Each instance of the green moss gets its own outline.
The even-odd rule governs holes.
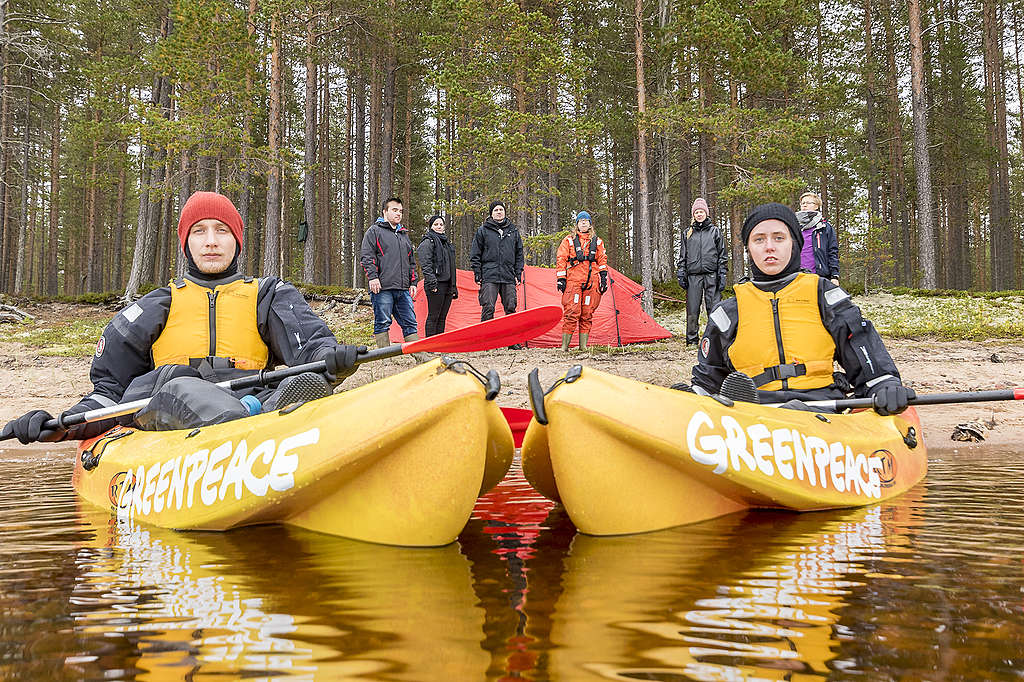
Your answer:
[[[354,320],[348,320],[337,326],[332,326],[331,330],[339,340],[345,343],[367,345],[372,347],[373,343],[373,316],[359,316]]]
[[[79,320],[73,319],[54,327],[50,327],[29,323],[22,324],[9,336],[9,340],[18,342],[39,350],[40,355],[71,357],[87,357],[94,353],[97,341],[106,325],[108,320]]]

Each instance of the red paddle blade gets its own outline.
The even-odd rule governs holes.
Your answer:
[[[544,333],[560,322],[562,318],[562,308],[552,305],[530,309],[479,323],[416,341],[402,344],[402,353],[407,354],[415,352],[466,352],[488,350],[521,343]]]

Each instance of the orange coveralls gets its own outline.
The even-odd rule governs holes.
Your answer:
[[[600,238],[591,236],[593,232],[587,234],[580,232],[578,235],[583,256],[589,256],[591,238],[597,239],[595,261],[575,261],[577,254],[572,235],[567,236],[559,245],[556,261],[556,278],[566,278],[566,289],[562,296],[563,317],[562,334],[574,334],[578,323],[580,333],[589,335],[592,325],[593,314],[600,302],[601,296],[598,287],[600,280],[600,272],[607,272],[607,256],[603,242]]]

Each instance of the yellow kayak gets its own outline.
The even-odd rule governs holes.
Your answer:
[[[542,402],[548,425],[538,423],[536,416],[527,429],[521,453],[524,476],[544,496],[561,502],[579,530],[591,535],[612,535],[651,531],[705,520],[748,508],[767,508],[806,511],[869,505],[899,495],[918,483],[926,473],[927,457],[916,412],[912,408],[897,416],[882,417],[872,411],[826,415],[738,402],[729,407],[711,398],[651,385],[594,370],[575,368],[542,399],[532,386],[531,399]]]
[[[499,483],[511,464],[514,449],[511,432],[496,403],[486,399],[484,385],[458,362],[447,365],[437,359],[399,374],[295,407],[195,430],[152,432],[118,428],[80,444],[72,484],[81,497],[124,518],[173,529],[222,530],[253,524],[282,523],[349,538],[392,545],[438,546],[453,542],[470,517],[476,498]]]

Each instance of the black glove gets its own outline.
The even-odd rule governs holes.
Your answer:
[[[560,293],[564,293],[566,288],[566,278],[562,277],[556,278],[556,288]]]
[[[458,288],[453,280],[450,290],[450,296],[453,300],[459,298]]]
[[[869,394],[873,399],[875,412],[884,416],[898,414],[906,409],[910,400],[916,398],[916,392],[911,388],[907,387],[896,381],[886,381],[877,385],[870,390]]]
[[[354,373],[356,366],[357,356],[367,352],[366,346],[358,346],[347,344],[339,344],[325,359],[327,366],[327,371],[331,374],[340,377],[346,377]]]
[[[685,278],[681,277],[680,276],[677,280],[677,281],[681,289],[685,291],[687,288],[687,283]]]
[[[0,434],[0,440],[12,437],[16,438],[23,444],[28,444],[34,442],[57,442],[63,440],[67,435],[67,429],[61,428],[51,430],[42,428],[46,421],[53,419],[52,415],[44,410],[33,410],[6,424]]]
[[[482,283],[482,277],[481,273],[474,271],[474,279],[475,283],[480,284]]]
[[[430,291],[431,293],[435,293],[435,295],[438,291],[438,287],[436,285],[432,287],[431,286]]]
[[[607,271],[600,271],[600,279],[598,287],[599,294],[603,294],[607,291],[608,285],[608,275]]]
[[[726,283],[726,277],[725,273],[719,273],[717,280],[717,290],[720,294],[725,289]]]

